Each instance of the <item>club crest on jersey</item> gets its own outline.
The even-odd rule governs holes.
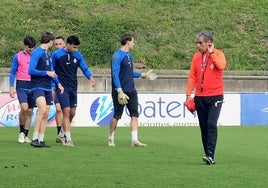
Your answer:
[[[215,69],[214,68],[214,64],[211,64],[210,67],[211,70]]]

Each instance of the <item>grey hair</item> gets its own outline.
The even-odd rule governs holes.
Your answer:
[[[213,37],[211,33],[205,30],[206,31],[202,31],[196,34],[196,38],[194,39],[198,39],[199,37],[203,37],[204,42],[210,42],[208,41],[213,42]]]

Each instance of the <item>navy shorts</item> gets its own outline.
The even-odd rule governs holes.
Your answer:
[[[136,91],[132,92],[125,92],[125,94],[129,96],[128,104],[126,104],[126,106],[129,112],[131,118],[132,117],[139,117],[138,108],[138,96]],[[120,105],[118,102],[118,94],[115,90],[115,92],[112,92],[112,96],[114,108],[114,113],[113,117],[118,120],[121,119],[122,114],[124,109],[124,105]]]
[[[32,108],[36,107],[36,104],[33,98],[32,92],[28,90],[21,89],[17,89],[17,97],[20,104],[23,103],[27,103],[29,108]]]
[[[31,88],[31,81],[19,80],[17,80],[16,83],[16,90],[22,89],[25,90],[29,90],[30,92]]]
[[[72,108],[77,107],[77,91],[68,91],[64,90],[64,93],[60,94],[60,90],[58,88],[56,92],[57,93],[57,97],[59,101],[61,108],[63,109],[67,107],[68,107]]]
[[[51,91],[44,90],[40,89],[36,89],[31,92],[33,92],[32,96],[33,94],[33,98],[35,102],[37,98],[41,96],[45,97],[46,101],[47,106],[48,105],[52,105],[53,104],[53,100]]]

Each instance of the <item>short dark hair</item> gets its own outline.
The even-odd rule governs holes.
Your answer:
[[[203,31],[202,31],[196,34],[196,39],[197,39],[202,36],[203,36],[204,43],[205,42],[210,42],[208,41],[213,42],[213,37],[211,33],[205,30]]]
[[[123,34],[121,38],[121,45],[127,45],[125,44],[129,41],[132,41],[133,36],[130,34]]]
[[[35,41],[34,37],[30,36],[26,36],[24,39],[24,41],[23,41],[25,46],[29,46],[27,47],[31,48],[35,47],[36,43],[36,39]]]
[[[72,35],[68,37],[66,42],[69,44],[78,45],[80,45],[80,42],[77,36],[73,35]]]
[[[60,39],[64,40],[66,39],[62,36],[56,36],[55,39]]]
[[[52,42],[55,38],[54,34],[50,32],[45,32],[41,34],[41,36],[40,43],[43,44],[49,43],[52,39]]]

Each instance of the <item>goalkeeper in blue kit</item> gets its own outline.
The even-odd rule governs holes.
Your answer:
[[[134,38],[129,34],[124,34],[121,38],[121,48],[116,51],[113,55],[111,61],[111,67],[112,89],[112,96],[114,108],[114,113],[113,117],[110,122],[110,125],[108,139],[108,146],[113,147],[115,146],[114,138],[115,136],[115,132],[117,125],[118,121],[121,117],[125,106],[125,104],[127,108],[131,117],[130,124],[132,138],[131,143],[132,146],[148,146],[138,140],[138,115],[139,117],[138,108],[138,95],[135,86],[134,82],[134,78],[146,78],[147,74],[151,73],[152,70],[146,73],[136,72],[138,71],[133,71],[133,60],[130,52],[134,46]]]

